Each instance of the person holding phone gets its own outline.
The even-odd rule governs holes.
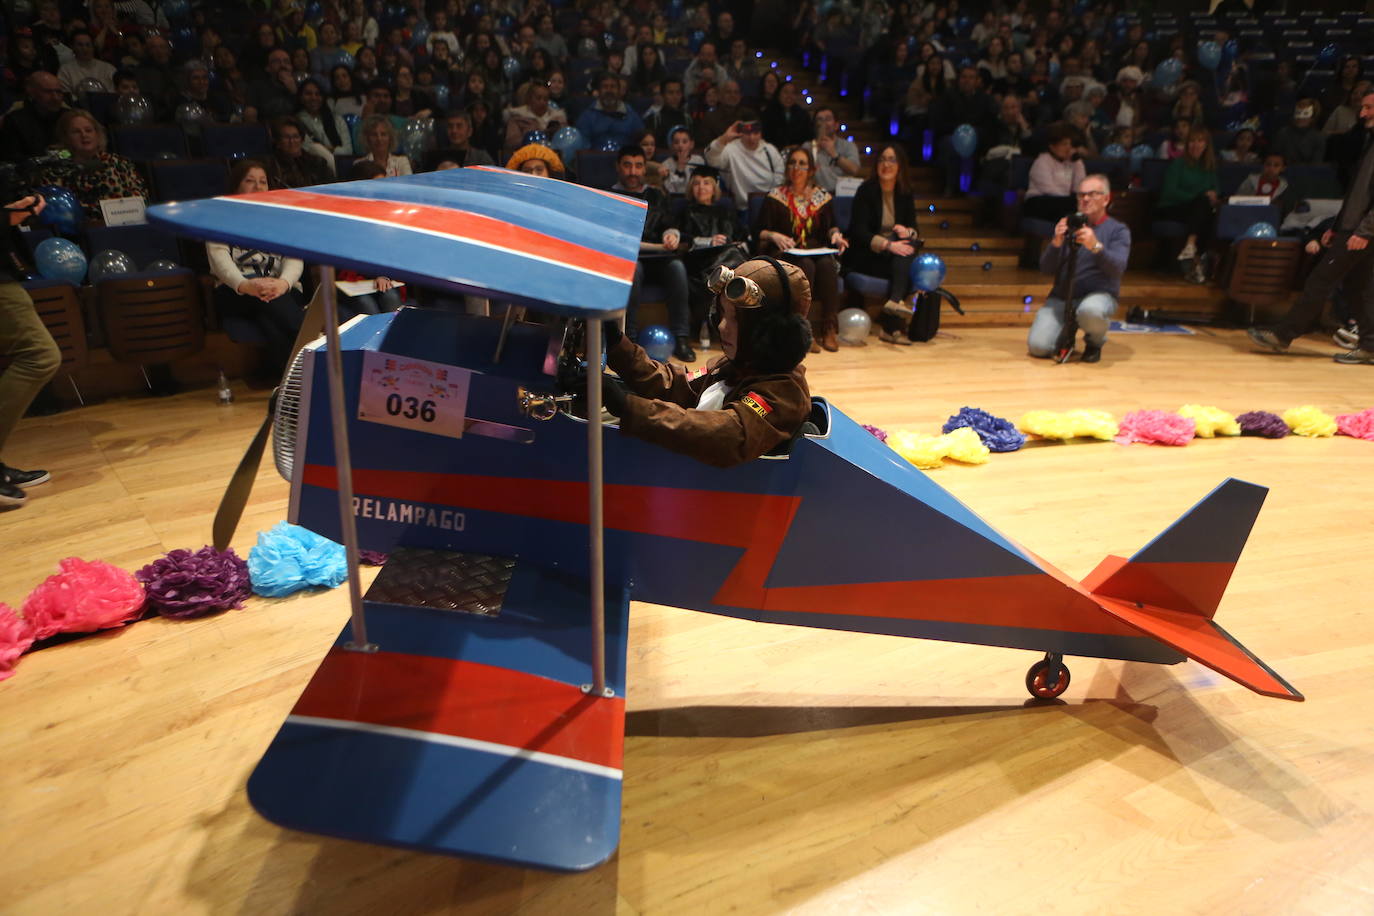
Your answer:
[[[705,153],[708,164],[727,173],[729,187],[738,211],[747,211],[750,194],[756,192],[765,194],[785,183],[784,159],[775,146],[763,140],[762,123],[757,120],[733,122],[721,136],[712,141],[707,147]]]

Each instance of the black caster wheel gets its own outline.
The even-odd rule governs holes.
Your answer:
[[[1025,683],[1028,691],[1033,698],[1050,699],[1060,696],[1070,684],[1070,673],[1068,667],[1061,661],[1053,662],[1042,659],[1031,666],[1027,673]],[[1052,672],[1057,668],[1057,674]]]

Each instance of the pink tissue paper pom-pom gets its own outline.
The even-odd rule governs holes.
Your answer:
[[[34,640],[33,630],[29,622],[7,605],[0,603],[0,682],[12,675],[19,658],[32,644]]]
[[[1358,413],[1337,415],[1336,420],[1339,433],[1344,435],[1369,441],[1374,441],[1374,408],[1368,408]]]
[[[1197,423],[1191,418],[1161,410],[1141,410],[1128,413],[1121,422],[1116,440],[1120,444],[1129,444],[1135,442],[1179,446],[1185,445],[1194,438]]]
[[[23,614],[33,627],[35,642],[60,633],[82,633],[120,626],[138,618],[145,602],[145,591],[132,575],[105,562],[66,558],[59,562],[60,571],[36,586],[23,604]]]

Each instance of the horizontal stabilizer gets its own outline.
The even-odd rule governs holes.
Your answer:
[[[1111,556],[1082,583],[1093,595],[1194,614],[1210,619],[1215,612],[1267,493],[1267,488],[1229,478],[1127,561]]]
[[[1212,669],[1261,694],[1278,698],[1301,701],[1305,697],[1211,620],[1194,614],[1098,596],[1099,604],[1108,614],[1172,647]]]

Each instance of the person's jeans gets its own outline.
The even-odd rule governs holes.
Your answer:
[[[1338,287],[1342,289],[1350,308],[1350,313],[1360,324],[1361,348],[1374,343],[1374,304],[1374,287],[1370,284],[1374,276],[1374,245],[1353,252],[1346,247],[1350,233],[1334,234],[1330,246],[1309,275],[1299,296],[1289,310],[1271,329],[1284,341],[1290,341],[1311,331],[1316,327],[1326,303]]]
[[[683,260],[676,257],[645,258],[638,261],[633,285],[626,311],[625,334],[633,340],[637,339],[638,326],[636,313],[640,298],[641,287],[646,282],[663,287],[666,293],[666,301],[670,331],[675,338],[691,337],[687,271]]]
[[[1027,348],[1032,357],[1046,358],[1054,355],[1056,344],[1065,322],[1065,300],[1052,296],[1037,312],[1028,335]],[[1110,321],[1117,308],[1117,300],[1107,292],[1090,293],[1078,300],[1077,319],[1087,343],[1100,346],[1105,342]]]
[[[374,315],[398,310],[402,304],[398,290],[393,288],[382,292],[367,293],[357,296],[339,295],[337,301],[341,323],[359,315]]]
[[[0,456],[8,438],[34,398],[56,373],[61,363],[61,352],[40,318],[27,291],[17,282],[0,283],[0,353],[9,358],[11,363],[0,376]]]

